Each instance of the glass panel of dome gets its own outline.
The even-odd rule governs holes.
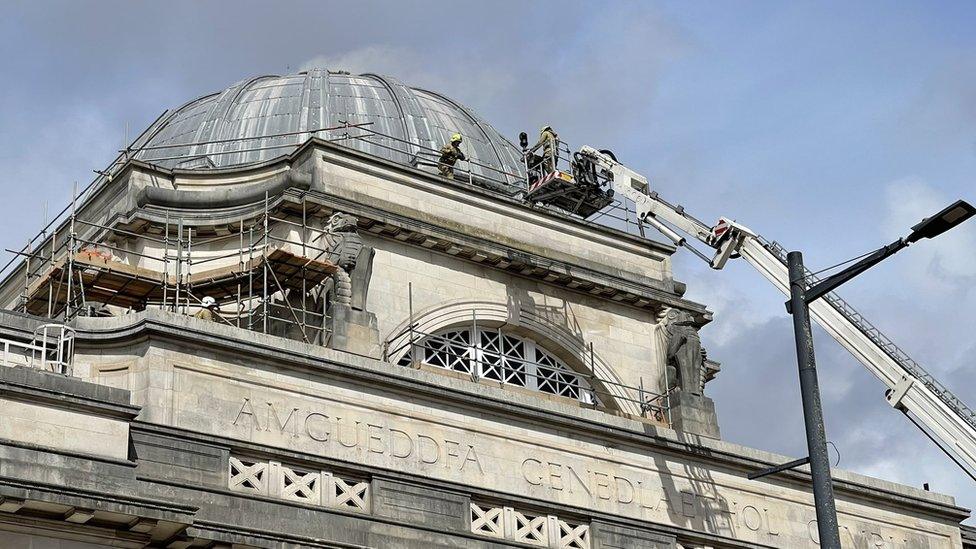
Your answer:
[[[310,136],[304,135],[246,140],[235,139],[310,130],[337,125],[341,122],[372,123],[370,130],[393,137],[373,137],[374,143],[352,139],[341,143],[378,157],[406,164],[423,148],[437,150],[457,131],[465,137],[464,151],[472,160],[516,173],[521,171],[518,150],[492,128],[462,106],[434,93],[413,89],[391,78],[374,75],[347,75],[315,69],[303,73],[283,76],[265,76],[241,81],[220,92],[189,102],[160,123],[155,134],[146,137],[144,146],[178,145],[172,148],[143,151],[136,156],[166,167],[174,167],[190,158],[211,158],[197,167],[205,167],[212,163],[222,167],[267,160],[287,153]],[[498,172],[475,167],[472,172],[479,177],[504,182],[506,178]],[[327,139],[336,135],[323,132],[316,136]],[[228,139],[223,143],[190,144]],[[255,150],[281,144],[281,148]],[[468,171],[466,164],[458,169]]]

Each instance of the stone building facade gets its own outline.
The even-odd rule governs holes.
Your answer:
[[[790,459],[723,441],[705,385],[720,369],[704,352],[696,333],[712,319],[705,306],[688,300],[670,268],[673,246],[520,201],[518,151],[469,110],[441,96],[382,77],[313,71],[299,75],[251,80],[188,104],[157,123],[98,181],[63,222],[40,237],[0,284],[0,340],[5,344],[0,379],[0,547],[405,547],[718,548],[817,547],[809,474],[799,469],[750,482],[746,474]],[[960,522],[969,516],[951,497],[836,470],[835,485],[844,547],[951,548],[975,546]],[[424,154],[457,127],[474,136],[468,177],[446,181]],[[212,320],[195,317],[207,295],[219,303]],[[287,146],[257,135],[297,133]]]

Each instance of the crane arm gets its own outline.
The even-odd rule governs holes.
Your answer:
[[[833,292],[809,304],[812,319],[884,384],[886,400],[894,408],[901,411],[969,475],[976,480],[976,413],[927,372],[851,306]],[[610,155],[590,147],[583,147],[580,151],[611,175],[610,184],[615,193],[621,194],[633,201],[642,220],[658,229],[678,246],[687,246],[686,239],[671,226],[717,251],[709,263],[716,269],[721,269],[730,258],[741,256],[782,293],[788,296],[790,292],[785,250],[774,242],[769,242],[747,228],[723,217],[711,228],[685,212],[683,207],[670,204],[650,190],[647,178],[619,163]],[[817,279],[808,272],[808,283],[813,284]]]
[[[641,220],[657,229],[677,246],[686,246],[699,255],[698,250],[687,245],[686,238],[674,230],[671,226],[707,245],[716,249],[715,256],[709,260],[710,266],[715,269],[722,269],[729,258],[736,257],[744,239],[757,236],[750,229],[724,217],[713,227],[709,226],[685,212],[683,207],[670,204],[650,190],[648,181],[646,177],[616,161],[611,155],[588,146],[580,148],[580,154],[588,157],[601,168],[610,174],[610,185],[615,193],[625,196],[635,204],[637,215]]]

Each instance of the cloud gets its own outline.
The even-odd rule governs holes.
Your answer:
[[[934,239],[920,241],[911,248],[913,260],[907,264],[906,274],[916,283],[923,286],[939,284],[951,287],[971,288],[976,279],[976,223],[971,220]],[[888,185],[885,194],[887,213],[882,225],[884,234],[891,238],[905,235],[909,228],[928,216],[935,214],[955,200],[918,178],[911,177],[894,181]]]
[[[970,155],[976,155],[976,87],[976,57],[972,53],[951,55],[928,72],[922,85],[908,105],[899,120],[901,124],[897,134],[914,146],[930,150],[944,148],[947,142],[961,143]]]
[[[628,4],[617,10],[605,10],[589,15],[585,24],[567,18],[563,11],[550,12],[553,28],[564,29],[558,39],[544,32],[529,39],[513,36],[507,40],[495,40],[490,47],[474,48],[463,42],[446,53],[450,63],[440,63],[440,53],[432,57],[430,49],[404,45],[372,44],[313,56],[300,64],[303,69],[315,67],[357,72],[372,72],[394,76],[408,85],[442,92],[470,107],[512,138],[520,130],[532,132],[543,124],[553,124],[563,137],[573,143],[628,142],[623,138],[649,125],[648,115],[664,67],[680,58],[694,47],[685,31],[647,6]]]

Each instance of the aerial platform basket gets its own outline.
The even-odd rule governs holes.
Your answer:
[[[613,191],[596,185],[580,184],[572,174],[556,170],[532,183],[525,197],[527,201],[534,203],[540,203],[557,207],[584,218],[588,218],[611,204],[613,200]]]

